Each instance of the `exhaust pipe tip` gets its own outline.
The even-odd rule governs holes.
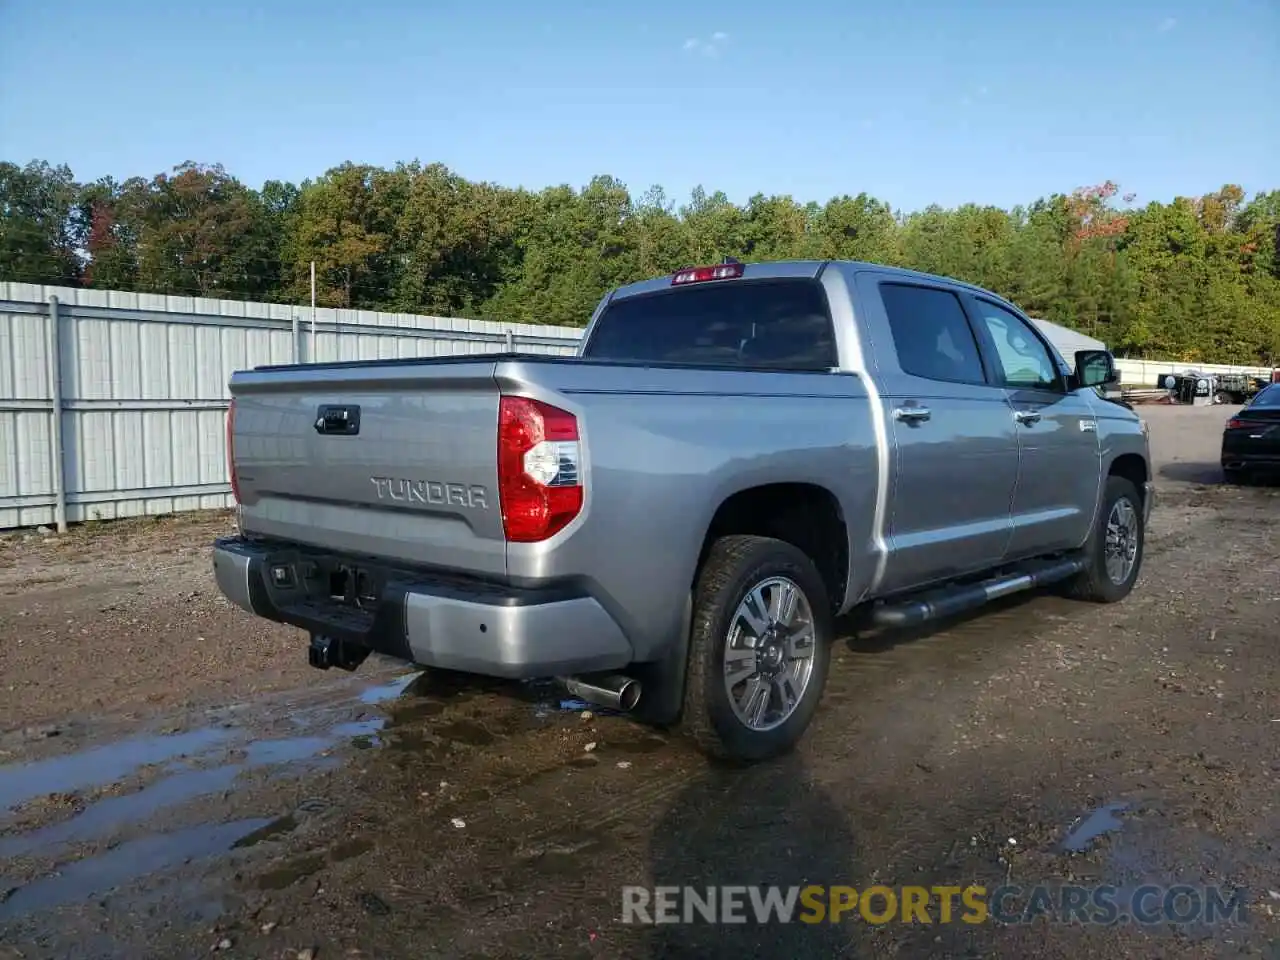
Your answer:
[[[639,702],[642,692],[640,681],[619,674],[600,678],[568,677],[560,678],[561,684],[571,693],[587,702],[626,712],[633,710]]]
[[[622,709],[629,712],[639,703],[641,692],[641,686],[639,682],[629,678],[621,685],[621,689],[618,692],[619,704]]]

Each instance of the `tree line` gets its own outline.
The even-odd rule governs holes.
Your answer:
[[[804,204],[788,196],[756,194],[741,206],[699,187],[680,205],[655,186],[637,198],[617,179],[600,175],[580,190],[563,184],[535,192],[468,180],[442,165],[398,164],[393,170],[347,162],[300,184],[271,180],[255,191],[218,166],[187,163],[153,177],[80,183],[68,167],[35,160],[25,165],[0,162],[0,280],[276,302],[309,303],[311,262],[315,263],[319,305],[535,323],[584,325],[602,293],[611,286],[729,257],[754,261],[801,257],[868,260],[957,277],[999,292],[1029,312],[1105,340],[1120,355],[1269,365],[1280,361],[1280,189],[1247,198],[1240,187],[1228,184],[1212,194],[1137,205],[1112,182],[1054,195],[1009,210],[973,204],[903,213],[865,192]]]

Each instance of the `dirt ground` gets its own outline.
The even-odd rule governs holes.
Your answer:
[[[300,633],[254,620],[221,600],[209,574],[208,542],[231,523],[225,516],[111,524],[58,537],[17,533],[0,543],[0,957],[565,957],[628,958],[733,956],[796,957],[1280,957],[1280,487],[1221,485],[1216,460],[1223,409],[1147,407],[1160,488],[1141,582],[1125,603],[1099,607],[1046,596],[1020,597],[915,634],[849,635],[840,642],[822,710],[798,752],[782,761],[746,769],[713,766],[676,738],[582,709],[549,687],[488,684],[452,687],[388,661],[367,663],[355,676],[309,670]],[[1146,883],[1241,890],[1246,916],[1228,923],[1086,925],[1045,918],[1032,923],[873,924],[855,915],[839,924],[637,925],[620,923],[623,885],[1019,886],[1018,907],[1032,886],[1113,884],[1123,895]]]
[[[0,730],[51,725],[68,728],[94,722],[104,712],[139,716],[304,684],[309,680],[305,657],[299,656],[296,630],[245,617],[220,594],[212,579],[208,552],[213,538],[235,531],[229,511],[74,527],[65,537],[19,532],[0,539],[0,675],[5,695],[0,700]]]

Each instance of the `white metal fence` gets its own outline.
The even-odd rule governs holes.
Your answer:
[[[233,371],[261,364],[487,353],[506,349],[564,355],[575,352],[579,329],[348,310],[316,309],[313,333],[310,307],[0,283],[0,529],[230,506],[225,459],[224,413],[229,397],[226,384]]]

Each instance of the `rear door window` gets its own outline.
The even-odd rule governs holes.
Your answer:
[[[788,278],[765,280],[722,280],[619,299],[609,304],[599,318],[584,349],[583,358],[699,366],[723,366],[824,372],[838,365],[834,333],[825,292],[817,280]]]
[[[899,283],[881,283],[879,289],[888,318],[900,367],[909,375],[940,381],[986,385],[986,380],[977,343],[959,298],[953,292],[933,287]]]

